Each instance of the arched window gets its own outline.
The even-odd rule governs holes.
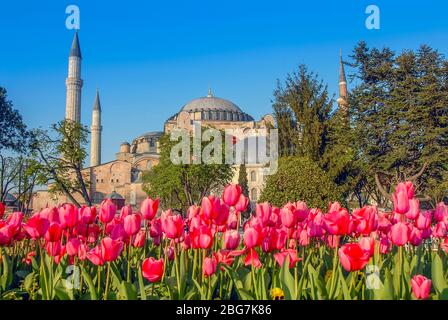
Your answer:
[[[256,181],[257,180],[256,177],[257,179],[256,175],[256,171],[251,171],[250,176],[251,181]]]
[[[253,188],[251,191],[251,200],[253,201],[257,201],[258,199],[258,192],[256,188]]]

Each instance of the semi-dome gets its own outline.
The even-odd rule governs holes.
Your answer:
[[[187,112],[191,114],[193,119],[198,120],[230,121],[253,121],[253,118],[249,115],[245,113],[234,103],[225,99],[213,96],[210,89],[207,96],[194,99],[183,106],[179,112]],[[177,114],[168,119],[171,120],[177,120]]]

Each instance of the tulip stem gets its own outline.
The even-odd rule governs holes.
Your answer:
[[[106,284],[104,296],[104,300],[108,300],[109,283],[110,281],[109,282],[110,272],[110,262],[108,262],[107,265],[106,282]]]
[[[129,242],[128,246],[127,265],[127,282],[130,282],[130,274],[131,258],[131,245]]]
[[[338,263],[337,259],[338,255],[338,245],[336,245],[334,250],[333,261],[333,266],[332,273],[330,290],[328,299],[329,298],[331,300],[334,293],[335,277],[336,273],[336,267]]]

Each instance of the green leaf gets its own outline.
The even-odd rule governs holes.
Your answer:
[[[346,280],[343,275],[342,271],[340,267],[338,267],[339,273],[339,284],[341,287],[344,300],[351,300],[351,297],[350,292],[347,285]]]
[[[136,288],[133,284],[126,281],[122,281],[119,288],[118,297],[121,300],[137,300],[138,297]]]
[[[81,270],[83,278],[85,281],[88,287],[91,299],[92,300],[98,300],[96,289],[96,288],[89,273],[86,271],[84,267],[81,267]]]
[[[280,270],[280,274],[279,274],[281,286],[285,294],[285,299],[290,299],[288,300],[295,299],[296,295],[294,279],[289,270],[289,256],[287,256],[284,261],[283,265]]]
[[[446,280],[444,277],[444,272],[443,263],[440,257],[436,252],[433,257],[431,268],[431,272],[432,282],[435,288],[439,295],[443,293],[445,291],[444,290],[448,289],[448,285]]]
[[[140,296],[141,300],[146,300],[145,286],[144,284],[141,267],[139,266],[137,273],[138,273],[138,281],[140,293]]]

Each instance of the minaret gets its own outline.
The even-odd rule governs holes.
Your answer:
[[[91,136],[90,167],[92,167],[101,164],[101,134],[102,130],[101,121],[101,106],[100,102],[99,91],[97,90],[96,96],[94,104],[92,113]]]
[[[74,121],[80,124],[81,116],[81,89],[83,85],[83,81],[81,79],[81,62],[82,58],[81,53],[77,31],[76,30],[73,40],[70,52],[69,59],[68,72],[68,76],[66,80],[66,112],[65,119]]]
[[[345,113],[346,114],[348,114],[349,103],[348,102],[348,95],[346,78],[345,74],[344,65],[342,58],[342,51],[341,49],[340,56],[340,61],[339,82],[339,97],[337,100],[338,106],[339,104],[339,109]]]

